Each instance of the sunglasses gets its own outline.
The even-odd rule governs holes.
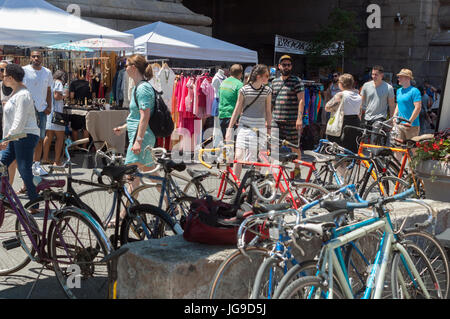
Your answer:
[[[4,73],[5,69],[6,68],[0,68],[0,73]]]
[[[290,67],[293,65],[291,64],[281,64],[282,67]]]

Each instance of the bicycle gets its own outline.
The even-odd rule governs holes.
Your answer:
[[[37,281],[44,267],[53,269],[60,285],[69,298],[105,298],[108,293],[108,280],[111,263],[104,260],[113,252],[112,246],[99,223],[84,210],[69,206],[55,211],[50,211],[48,204],[48,198],[54,193],[48,188],[43,191],[46,201],[42,230],[38,225],[36,219],[29,213],[25,209],[9,183],[8,170],[4,165],[0,163],[1,192],[0,211],[0,235],[2,258],[0,275],[6,275],[16,272],[24,267],[32,260],[43,265],[36,281]],[[80,285],[76,288],[73,284],[73,272],[79,270]],[[24,137],[24,135],[17,135],[0,141],[13,141]],[[35,285],[32,286],[29,297],[34,289]]]
[[[335,223],[325,223],[315,224],[311,223],[299,224],[295,226],[295,233],[300,239],[304,236],[308,238],[311,233],[321,237],[324,243],[319,258],[317,275],[297,279],[292,283],[281,293],[280,298],[291,298],[297,296],[304,298],[331,298],[335,297],[352,299],[355,298],[341,252],[338,248],[342,247],[348,243],[377,230],[383,230],[383,235],[364,290],[363,299],[373,298],[378,299],[382,297],[388,261],[392,253],[391,287],[393,298],[405,297],[410,298],[412,294],[416,296],[442,298],[442,293],[433,268],[428,259],[421,249],[410,243],[402,244],[396,241],[395,235],[390,223],[389,214],[384,207],[388,203],[406,198],[414,193],[413,187],[405,192],[388,198],[381,198],[368,202],[358,203],[344,202],[346,210],[351,211],[357,208],[364,208],[373,207],[378,216],[362,222],[336,229]],[[420,262],[425,266],[421,277],[407,249],[411,250],[420,258]],[[426,287],[423,278],[425,270],[431,283],[427,281],[429,288]],[[339,278],[336,283],[333,277],[333,273]],[[333,285],[337,286],[341,289],[335,289]]]

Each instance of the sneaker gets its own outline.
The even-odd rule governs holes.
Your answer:
[[[34,176],[41,176],[48,175],[48,172],[47,172],[41,167],[39,162],[34,162],[32,166],[32,171]]]

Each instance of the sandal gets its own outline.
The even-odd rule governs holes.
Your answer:
[[[27,191],[26,186],[23,186],[18,192],[17,190],[17,194],[21,195],[26,194]]]
[[[28,211],[31,215],[35,215],[40,213],[40,210],[38,209],[30,208]]]

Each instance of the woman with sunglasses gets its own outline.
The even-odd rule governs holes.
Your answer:
[[[37,123],[33,99],[31,94],[22,82],[25,75],[25,73],[21,66],[14,64],[10,64],[6,66],[4,74],[4,84],[12,89],[12,94],[3,109],[3,138],[18,134],[26,133],[28,137],[12,142],[5,142],[0,144],[0,150],[5,150],[2,155],[1,162],[8,167],[16,160],[20,176],[21,176],[26,187],[29,200],[34,200],[37,196],[36,187],[33,182],[32,166],[34,150],[38,142],[40,131]],[[38,212],[37,209],[31,209],[32,214]]]

